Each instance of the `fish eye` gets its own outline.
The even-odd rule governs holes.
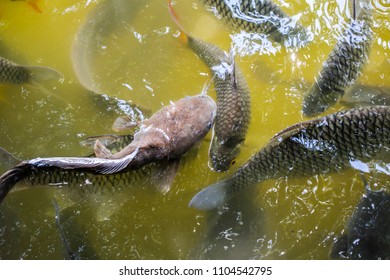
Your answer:
[[[232,160],[230,163],[231,166],[235,164],[236,163],[236,159],[235,158],[233,159]]]

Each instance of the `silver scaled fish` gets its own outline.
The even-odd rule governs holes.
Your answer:
[[[26,180],[30,183],[44,185],[56,183],[67,184],[72,186],[83,185],[97,185],[108,189],[113,188],[114,190],[123,183],[134,182],[140,174],[135,169],[147,170],[148,163],[167,163],[180,157],[203,138],[208,132],[213,124],[216,108],[215,102],[209,97],[205,95],[196,95],[198,96],[187,97],[162,108],[149,119],[143,122],[140,130],[134,134],[134,140],[122,150],[112,155],[113,159],[84,157],[66,157],[38,158],[22,162],[2,175],[0,179],[0,203],[12,187],[21,180]],[[100,144],[103,150],[108,153],[104,146]]]
[[[291,177],[308,176],[333,172],[339,172],[357,162],[368,161],[380,155],[390,149],[390,107],[383,106],[357,108],[328,115],[324,117],[294,125],[282,131],[273,137],[265,147],[258,152],[247,162],[228,178],[203,190],[193,197],[189,206],[205,210],[216,208],[222,205],[227,201],[237,192],[247,187],[268,179],[275,179],[287,176]]]
[[[336,45],[323,64],[322,69],[315,81],[304,97],[303,106],[303,113],[307,116],[313,116],[323,112],[338,102],[338,101],[344,94],[347,88],[353,85],[356,80],[359,76],[363,67],[367,61],[373,36],[371,28],[372,20],[372,13],[368,0],[354,1],[352,11],[352,21],[339,40]]]
[[[0,83],[20,84],[38,82],[46,80],[58,79],[62,77],[60,73],[53,69],[48,67],[40,66],[27,66],[19,65],[5,58],[0,57]]]
[[[168,2],[171,15],[181,32],[181,40],[189,46],[204,62],[210,69],[214,75],[213,79],[217,98],[217,112],[209,154],[210,158],[210,167],[217,171],[227,171],[231,165],[235,163],[236,158],[240,152],[240,146],[245,140],[250,121],[251,113],[250,90],[241,71],[232,58],[223,51],[214,45],[199,40],[188,35],[181,26],[169,0]]]
[[[286,46],[291,46],[295,47],[305,45],[311,40],[309,31],[297,23],[291,18],[276,4],[270,0],[258,0],[254,1],[246,0],[201,0],[207,5],[211,6],[218,14],[222,18],[230,25],[234,28],[260,34],[270,35],[270,38],[279,43],[282,43]]]

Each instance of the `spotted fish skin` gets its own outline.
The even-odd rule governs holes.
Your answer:
[[[271,178],[275,179],[287,176],[291,177],[308,176],[333,172],[338,172],[350,166],[352,161],[368,161],[381,153],[390,149],[390,107],[384,106],[374,106],[351,109],[306,122],[297,124],[281,132],[272,138],[270,142],[232,175],[226,179],[211,186],[198,193],[190,202],[190,206],[205,210],[215,208],[220,206],[237,192],[247,187]]]
[[[272,1],[268,0],[258,0],[254,1],[248,0],[201,0],[207,5],[212,7],[217,11],[218,15],[234,28],[260,34],[272,35],[271,38],[275,41],[281,43],[285,42],[293,36],[304,41],[309,39],[307,32],[303,27],[296,23],[295,24],[291,24],[293,20],[276,4]]]
[[[210,68],[214,75],[214,83],[217,99],[217,110],[210,149],[210,164],[213,169],[217,171],[227,171],[238,155],[240,151],[240,145],[244,142],[250,121],[251,113],[250,91],[243,74],[236,64],[231,59],[228,55],[216,46],[188,36],[188,45],[204,62]]]
[[[30,73],[28,69],[18,65],[14,63],[7,59],[3,58],[0,57],[0,83],[6,83],[19,84],[26,83],[29,81],[30,77]]]
[[[320,72],[314,83],[305,95],[303,103],[303,113],[307,116],[313,116],[323,112],[337,103],[339,99],[343,96],[347,88],[353,85],[356,80],[360,75],[363,67],[367,62],[373,37],[371,28],[372,22],[372,12],[367,0],[358,1],[363,6],[356,18],[352,20],[350,24],[333,49],[324,63]]]

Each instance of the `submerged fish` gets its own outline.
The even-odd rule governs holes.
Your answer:
[[[354,106],[370,106],[375,105],[390,106],[390,87],[380,87],[357,84],[345,93],[345,94],[340,101],[344,104],[346,104],[351,107]]]
[[[63,76],[60,73],[53,69],[48,67],[38,66],[24,66],[16,64],[9,60],[5,58],[0,57],[0,83],[4,83],[19,84],[39,82],[46,80],[59,79]]]
[[[242,73],[232,58],[231,58],[223,51],[214,45],[199,40],[188,35],[178,22],[178,18],[174,11],[170,1],[168,1],[171,15],[174,20],[180,29],[183,41],[198,55],[211,70],[214,75],[213,80],[217,98],[217,112],[210,149],[210,164],[213,169],[217,171],[226,171],[234,163],[236,158],[240,152],[240,145],[244,142],[249,125],[251,113],[250,94],[248,86]]]
[[[40,13],[42,13],[42,11],[38,4],[36,3],[40,1],[41,0],[10,0],[13,1],[23,1],[27,3],[25,4],[27,4],[37,12]]]
[[[287,176],[308,176],[340,171],[358,161],[367,161],[384,152],[388,152],[390,148],[390,107],[382,106],[356,108],[340,112],[310,121],[299,123],[284,130],[274,136],[265,147],[258,152],[246,163],[227,179],[212,185],[200,192],[193,198],[188,206],[206,210],[218,207],[228,200],[237,192],[247,187],[268,179],[275,179]]]
[[[307,116],[312,116],[323,112],[335,104],[344,94],[346,89],[352,85],[359,76],[364,65],[367,61],[373,36],[371,28],[372,20],[371,8],[367,0],[361,0],[359,1],[354,1],[353,16],[352,20],[348,28],[341,37],[323,65],[323,67],[315,82],[304,96],[303,107],[303,113]]]
[[[384,191],[373,191],[368,189],[356,207],[354,212],[347,225],[347,233],[338,238],[336,242],[332,246],[330,257],[333,259],[390,259],[390,195]]]
[[[308,31],[291,18],[276,4],[270,0],[260,0],[256,1],[242,0],[203,0],[204,3],[211,6],[218,14],[222,18],[232,27],[250,32],[257,32],[255,33],[270,35],[270,38],[277,42],[282,43],[287,46],[297,46],[306,44],[310,40],[310,35]]]
[[[215,117],[216,104],[210,97],[203,95],[198,95],[191,97],[187,97],[162,108],[149,119],[143,122],[139,131],[134,134],[134,140],[121,151],[113,155],[114,159],[83,157],[70,157],[38,158],[22,162],[2,175],[0,179],[0,201],[2,201],[11,188],[19,181],[26,179],[31,183],[42,184],[57,183],[75,185],[81,184],[85,185],[94,184],[110,189],[118,187],[118,182],[128,183],[137,179],[138,172],[129,172],[153,162],[160,162],[165,163],[177,159],[203,138],[211,127]],[[103,144],[99,147],[104,149]]]

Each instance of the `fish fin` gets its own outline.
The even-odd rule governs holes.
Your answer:
[[[28,70],[30,74],[30,78],[31,80],[39,83],[40,82],[50,80],[59,80],[63,78],[62,74],[56,70],[52,68],[44,66],[21,66]]]
[[[95,142],[94,147],[94,152],[96,156],[96,157],[103,158],[110,158],[112,155],[111,151],[106,148],[99,140],[98,138]]]
[[[159,191],[164,194],[168,192],[170,190],[173,183],[175,177],[178,171],[180,164],[180,159],[176,159],[176,160],[169,161],[168,163],[164,162],[157,163],[158,167],[158,171],[156,171],[155,175],[154,173],[151,179],[151,183],[156,186]]]
[[[27,3],[27,4],[37,12],[40,13],[42,13],[42,11],[38,4],[36,3],[41,0],[30,0],[25,2]]]
[[[5,169],[7,170],[19,164],[22,160],[16,158],[10,153],[4,149],[5,148],[0,147],[0,165],[1,169]]]
[[[168,0],[168,7],[170,15],[172,19],[179,29],[180,30],[180,34],[179,39],[182,43],[187,44],[189,39],[189,35],[188,34],[185,30],[181,24],[178,16],[175,11],[171,0]]]
[[[4,173],[0,178],[0,204],[4,199],[5,197],[12,188],[13,188],[16,183],[22,180],[28,176],[30,174],[31,168],[26,162],[25,162],[20,163],[20,164]]]
[[[34,88],[47,95],[55,98],[67,105],[68,107],[72,109],[73,108],[71,104],[63,98],[60,96],[52,92],[45,87],[40,84],[41,83],[36,82],[33,80],[32,79],[29,83],[29,85],[33,88]]]
[[[231,63],[231,83],[233,87],[237,88],[237,84],[236,71],[236,67],[235,56],[232,48],[230,52],[229,51],[229,56]]]
[[[284,141],[284,140],[289,138],[306,128],[313,125],[313,122],[320,120],[322,120],[322,118],[320,119],[307,121],[305,122],[295,124],[279,132],[272,137],[268,142],[266,146],[267,148],[271,148],[280,144],[280,142]]]
[[[112,126],[112,129],[115,131],[127,131],[139,125],[139,123],[132,118],[132,117],[128,115],[124,115],[117,118],[114,122]]]
[[[208,91],[211,86],[212,82],[213,82],[216,75],[216,73],[214,73],[212,77],[206,81],[206,83],[204,85],[200,95],[206,96]]]
[[[107,146],[113,143],[122,137],[120,135],[110,134],[105,134],[103,135],[99,135],[86,137],[86,138],[79,142],[80,145],[84,147],[93,148],[97,140],[99,140],[100,141],[102,145]]]
[[[390,105],[390,87],[383,87],[367,85],[363,85],[358,83],[351,87],[352,88],[347,89],[340,101],[341,103],[346,105],[350,107],[356,105],[362,106],[377,105],[386,105],[386,106]]]
[[[211,210],[217,208],[221,206],[230,199],[227,192],[229,184],[229,180],[223,180],[225,181],[218,182],[204,189],[196,194],[191,200],[189,204],[189,207],[195,208],[199,210]]]

